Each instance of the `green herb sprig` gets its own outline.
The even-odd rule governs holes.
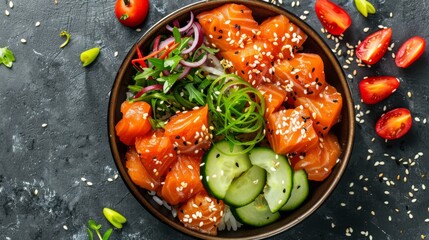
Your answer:
[[[66,39],[63,44],[60,45],[60,48],[64,48],[69,42],[71,38],[71,34],[64,30],[62,31],[61,32],[59,36],[61,37],[65,37]]]
[[[99,240],[108,240],[113,231],[112,227],[111,229],[110,227],[102,236],[100,230],[102,226],[101,224],[97,224],[94,220],[90,219],[88,222],[88,226],[87,231],[89,236],[89,240],[94,240],[94,235],[92,231],[95,231],[96,235],[96,237],[97,235]]]

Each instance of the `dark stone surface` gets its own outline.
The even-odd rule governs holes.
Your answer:
[[[117,172],[109,149],[107,131],[107,109],[109,94],[116,72],[127,52],[146,29],[171,11],[192,2],[188,0],[174,1],[152,0],[149,16],[140,33],[120,25],[113,13],[114,1],[93,0],[89,1],[55,0],[45,1],[16,1],[12,10],[4,0],[0,4],[0,47],[8,46],[15,53],[16,61],[12,69],[0,67],[0,239],[87,239],[85,226],[88,219],[96,219],[106,229],[108,225],[102,214],[102,207],[109,206],[121,212],[129,219],[123,230],[113,232],[114,239],[190,239],[160,222],[143,209],[128,191],[121,179],[114,179]],[[348,169],[335,191],[320,209],[293,229],[279,235],[274,239],[345,239],[348,231],[353,239],[419,239],[429,235],[429,200],[429,195],[423,184],[429,187],[428,174],[429,169],[426,119],[429,112],[428,95],[428,50],[420,60],[407,69],[400,69],[395,66],[389,51],[381,62],[370,69],[358,67],[353,62],[345,72],[351,75],[356,68],[358,74],[349,80],[355,102],[363,113],[364,123],[357,124],[356,143]],[[340,43],[342,54],[339,59],[343,65],[347,59],[345,41],[353,45],[381,25],[393,27],[393,53],[409,37],[419,34],[429,40],[429,5],[427,1],[371,0],[379,12],[365,19],[356,11],[352,0],[336,1],[349,12],[354,22]],[[386,143],[375,135],[373,126],[385,107],[387,111],[396,107],[408,107],[416,118],[410,133],[400,140]],[[400,78],[401,86],[393,96],[379,104],[372,106],[361,105],[357,86],[360,79],[373,75],[394,75]],[[313,10],[314,0],[301,0],[299,6],[291,7],[292,0],[284,0],[281,6],[300,16],[308,9],[307,22],[316,29],[321,28]],[[86,69],[80,66],[79,55],[83,50],[101,45],[101,54],[94,64]],[[62,29],[72,33],[72,41],[63,50],[58,47],[65,40],[58,36]],[[326,40],[331,47],[335,49],[335,41]],[[364,27],[370,27],[369,33],[362,32]],[[5,9],[9,9],[10,17],[4,14]],[[28,41],[25,45],[19,41],[23,38]],[[35,28],[37,20],[42,24]],[[424,154],[416,159],[418,152]],[[406,96],[409,91],[413,97]]]

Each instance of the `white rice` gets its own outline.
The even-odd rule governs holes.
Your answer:
[[[225,205],[224,214],[222,219],[218,227],[219,232],[220,231],[225,230],[225,229],[229,231],[231,230],[235,231],[240,227],[243,225],[243,224],[236,220],[232,213],[227,205]]]

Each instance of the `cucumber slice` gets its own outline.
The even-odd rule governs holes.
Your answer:
[[[252,164],[261,167],[267,171],[267,183],[263,193],[266,200],[270,209],[273,213],[278,211],[287,201],[290,195],[292,187],[292,170],[285,156],[277,154],[271,149],[266,147],[258,147],[252,149],[249,153],[249,157]]]
[[[265,185],[266,181],[266,171],[258,166],[253,166],[250,168],[240,176],[238,178],[234,179],[227,191],[224,200],[228,205],[235,207],[240,207],[248,204],[252,202],[262,191]]]
[[[224,199],[226,193],[233,180],[247,170],[252,166],[247,153],[241,154],[236,153],[243,151],[243,147],[235,145],[231,152],[230,143],[226,141],[220,141],[222,142],[215,143],[209,151],[204,155],[202,165],[200,170],[202,177],[202,181],[209,194],[219,199]]]
[[[307,197],[309,193],[309,185],[308,178],[306,173],[303,169],[297,171],[293,173],[293,184],[291,193],[290,197],[286,203],[286,204],[282,206],[281,211],[290,211],[295,209],[303,203]]]
[[[231,208],[231,211],[237,220],[241,222],[249,225],[258,227],[266,225],[271,223],[277,220],[280,216],[279,212],[272,213],[268,205],[266,200],[263,195],[259,195],[254,201],[249,204],[239,208]]]

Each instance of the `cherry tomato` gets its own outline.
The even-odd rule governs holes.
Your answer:
[[[124,25],[130,27],[136,27],[142,23],[145,19],[148,13],[149,7],[149,0],[117,0],[115,6],[115,13],[118,20]]]
[[[316,14],[318,18],[326,30],[330,33],[334,35],[340,35],[350,26],[352,22],[350,17],[348,13],[344,9],[328,0],[316,0],[315,8]]]
[[[364,79],[359,83],[359,87],[361,96],[363,102],[367,104],[374,104],[379,102],[385,99],[393,93],[398,88],[400,84],[399,80],[395,77],[391,76],[378,76],[376,77],[369,77]]]
[[[414,36],[406,41],[399,49],[396,55],[396,57],[395,62],[398,67],[405,68],[412,64],[415,61],[422,55],[425,49],[426,44],[425,39],[419,36]]]
[[[370,35],[363,40],[358,46],[356,50],[356,56],[360,59],[365,63],[371,65],[377,63],[383,56],[386,52],[391,39],[392,33],[392,28],[386,28],[388,29],[383,29],[375,32]]]
[[[409,110],[405,108],[397,108],[386,113],[382,115],[376,124],[376,133],[381,137],[388,140],[392,140],[400,138],[406,134],[410,129],[412,125],[412,119],[411,114]]]

